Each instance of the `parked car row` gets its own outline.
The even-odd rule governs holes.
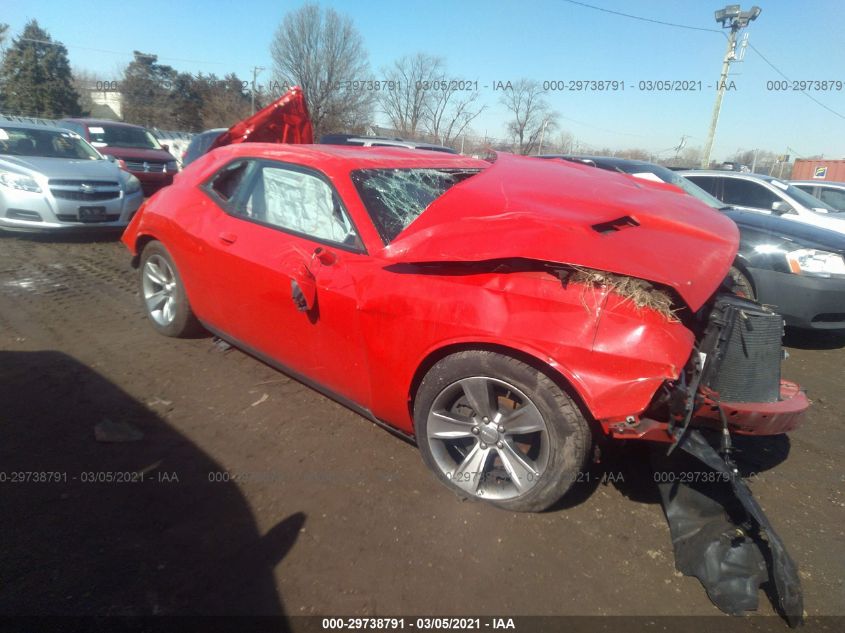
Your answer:
[[[731,218],[740,228],[740,247],[732,274],[747,296],[776,307],[790,326],[818,329],[845,329],[845,245],[845,184],[813,181],[790,183],[768,176],[739,171],[674,171],[644,162],[593,156],[561,156],[557,157],[674,185]],[[64,129],[9,123],[0,134],[0,164],[7,167],[0,174],[0,230],[45,230],[126,226],[144,196],[149,196],[171,183],[179,168],[173,156],[145,128],[112,121],[85,119],[62,119]],[[219,128],[195,134],[182,160],[186,167],[217,146],[260,141],[311,143],[310,123],[301,90],[295,89],[266,108],[229,129]],[[320,144],[353,147],[388,147],[451,153],[452,149],[395,138],[335,134],[323,136]],[[40,181],[42,185],[21,185],[27,178]]]

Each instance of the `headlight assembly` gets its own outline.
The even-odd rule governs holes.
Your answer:
[[[0,170],[0,185],[12,189],[36,193],[40,193],[41,189],[37,182],[32,177],[22,174]]]
[[[836,276],[845,276],[845,258],[838,254],[816,249],[799,249],[786,253],[787,262],[791,271],[796,274],[802,274],[825,277]]]
[[[141,184],[138,178],[133,175],[130,174],[129,173],[125,183],[125,193],[130,194],[135,193],[141,189]]]

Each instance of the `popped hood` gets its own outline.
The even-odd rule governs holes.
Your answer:
[[[249,142],[313,144],[313,134],[311,121],[302,89],[294,86],[278,99],[253,115],[237,123],[215,139],[208,151],[230,144]]]
[[[738,249],[738,229],[733,222],[692,197],[623,175],[572,163],[500,154],[492,166],[458,184],[439,197],[384,250],[384,256],[393,261],[409,263],[481,261],[508,258],[518,258],[582,266],[635,277],[672,287],[694,311],[703,305],[726,276]]]

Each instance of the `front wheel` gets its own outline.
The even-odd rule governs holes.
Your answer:
[[[747,299],[756,300],[756,296],[753,285],[747,275],[745,275],[737,266],[732,266],[729,271],[729,276],[731,280],[734,294]]]
[[[415,401],[414,413],[417,441],[424,461],[446,485],[462,497],[486,500],[500,507],[515,511],[541,511],[552,505],[576,482],[586,463],[591,441],[588,424],[571,398],[544,373],[514,358],[488,351],[465,351],[446,357],[432,367],[421,382]]]
[[[144,246],[140,263],[140,290],[144,308],[151,325],[161,334],[173,337],[187,336],[198,331],[199,325],[190,307],[181,278],[169,252],[161,242],[153,241]]]

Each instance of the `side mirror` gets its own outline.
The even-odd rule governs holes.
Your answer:
[[[168,144],[161,144],[161,148],[165,151],[169,151],[170,148]]]
[[[282,269],[286,275],[290,278],[291,298],[299,311],[307,312],[312,309],[316,301],[316,280],[299,254],[292,253],[282,260]]]
[[[774,215],[780,216],[785,214],[794,213],[793,208],[787,203],[783,201],[774,201],[771,208]]]

